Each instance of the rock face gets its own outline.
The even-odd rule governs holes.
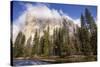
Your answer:
[[[36,29],[40,34],[41,37],[43,35],[43,31],[47,29],[48,25],[50,29],[50,35],[54,34],[53,33],[53,31],[55,28],[59,28],[63,26],[66,28],[67,31],[68,29],[70,37],[74,37],[74,33],[77,31],[78,25],[77,25],[71,20],[66,17],[68,16],[63,16],[59,17],[55,18],[57,17],[48,18],[50,17],[46,18],[42,18],[41,16],[41,18],[34,15],[30,13],[27,13],[26,17],[25,26],[23,28],[22,32],[24,33],[26,40],[27,41],[29,37],[32,37],[33,40]]]

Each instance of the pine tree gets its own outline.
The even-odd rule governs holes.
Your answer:
[[[40,39],[40,43],[39,41],[40,47],[40,53],[39,53],[42,57],[44,53],[44,36],[41,36]]]
[[[69,44],[68,40],[69,42],[69,37],[68,30],[64,27],[60,28],[58,28],[54,29],[53,36],[53,49],[54,55],[61,57],[64,57],[65,55],[69,55]]]
[[[44,31],[44,54],[45,56],[49,56],[50,52],[50,36],[49,31],[49,27],[48,25],[47,30]]]
[[[61,45],[62,45],[62,52],[61,50],[62,54],[62,58],[63,57],[67,55],[69,55],[69,50],[70,52],[69,45],[69,41],[68,43],[69,39],[69,35],[68,30],[64,27],[62,27],[62,32],[61,36],[62,34],[62,39],[63,41]]]
[[[53,35],[51,35],[50,38],[50,56],[53,56],[54,52],[53,50],[54,46],[53,41]]]
[[[76,32],[74,29],[74,36],[73,40],[75,40],[73,42],[75,50],[75,54],[78,55],[82,54],[81,53],[81,47],[80,43],[81,45],[80,40],[80,30],[79,32],[80,28],[78,26]]]
[[[16,57],[22,57],[24,54],[24,50],[23,52],[25,40],[25,35],[21,32],[19,32],[17,37],[15,41],[13,50],[14,52],[13,53],[15,54],[12,54]]]
[[[81,32],[80,36],[81,34],[80,38],[81,42],[81,48],[82,52],[86,55],[89,55],[91,52],[90,37],[90,35],[87,25],[86,21],[87,23],[87,21],[84,20],[86,19],[82,14],[81,16],[81,29],[80,34]],[[85,24],[84,25],[84,23],[85,23]],[[83,24],[83,25],[82,26],[82,24]]]
[[[30,36],[29,39],[28,39],[24,49],[25,57],[31,57],[32,47],[32,38]]]
[[[94,19],[91,14],[89,10],[86,8],[85,11],[85,15],[88,26],[88,30],[90,31],[90,40],[91,38],[90,42],[94,56],[95,55],[97,54],[97,26],[95,21],[94,20]]]
[[[82,48],[84,49],[82,49],[85,55],[90,55],[91,51],[90,39],[89,34],[89,33],[86,28],[82,28],[82,39],[83,37],[82,42]]]
[[[96,55],[97,55],[97,31],[96,31],[94,32],[93,32],[91,36],[90,43],[92,47],[93,54]]]
[[[38,56],[39,52],[39,34],[37,30],[36,30],[33,41],[32,54],[34,56]]]
[[[81,15],[81,19],[80,17],[81,21],[81,27],[86,27],[86,24],[85,19],[82,13]]]
[[[60,45],[61,41],[60,43],[60,37],[59,28],[55,28],[57,29],[54,29],[53,36],[53,51],[55,56],[60,56],[61,54],[61,49]]]
[[[86,23],[87,21],[88,29],[89,29],[91,33],[97,29],[97,27],[93,17],[92,16],[89,10],[86,8],[85,11]]]
[[[54,29],[53,32],[53,55],[56,55],[56,29]]]

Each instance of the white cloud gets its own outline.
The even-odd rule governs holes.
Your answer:
[[[22,5],[26,7],[26,9],[23,13],[23,14],[20,15],[18,19],[16,19],[13,23],[13,39],[14,41],[19,31],[23,29],[26,19],[28,19],[26,17],[27,13],[30,17],[29,21],[32,20],[33,15],[34,17],[43,19],[44,17],[44,19],[47,18],[45,19],[52,18],[61,19],[61,16],[65,16],[69,19],[73,21],[77,24],[80,25],[79,19],[75,19],[77,20],[73,19],[66,14],[61,10],[52,9],[48,8],[48,6],[44,4],[39,4],[39,3],[35,5],[33,5],[29,3],[25,4]]]
[[[20,29],[19,29],[18,25],[14,24],[13,25],[13,42],[14,42],[17,35]]]
[[[32,15],[33,15],[37,18],[51,18],[55,17],[53,18],[57,17],[55,18],[60,18],[60,15],[58,11],[57,10],[48,8],[46,5],[42,4],[37,4],[36,6],[30,5],[32,4],[27,4],[26,7],[27,7],[27,11]]]
[[[13,42],[14,42],[17,35],[19,31],[23,29],[25,22],[25,20],[26,12],[22,12],[24,13],[17,19],[13,22]]]
[[[78,19],[74,19],[74,23],[78,25],[80,27],[81,27],[81,23],[80,18]]]

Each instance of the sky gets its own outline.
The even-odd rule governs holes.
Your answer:
[[[60,18],[60,20],[62,16],[66,16],[67,18],[71,20],[76,24],[79,26],[80,26],[80,17],[81,13],[84,13],[84,9],[87,8],[88,8],[92,15],[95,20],[96,20],[97,16],[97,7],[95,6],[79,5],[65,4],[49,3],[37,2],[33,2],[17,1],[12,1],[11,4],[11,23],[13,23],[13,39],[15,40],[16,37],[19,31],[23,29],[25,24],[26,18],[27,13],[29,13],[29,14],[39,18],[57,18],[55,19]],[[32,18],[34,17],[30,17],[30,19]]]
[[[24,5],[28,3],[29,5],[29,3],[33,5],[34,6],[38,4],[42,4],[46,5],[49,9],[55,9],[59,11],[62,10],[63,12],[64,13],[71,17],[71,18],[76,19],[80,18],[81,13],[83,13],[85,8],[88,8],[94,18],[96,19],[97,13],[97,7],[95,6],[79,5],[65,4],[59,4],[53,3],[49,3],[35,2],[28,2],[18,1],[14,1],[12,5],[13,5],[12,12],[13,14],[12,21],[16,21],[14,20],[18,19],[19,16],[26,10],[27,10],[26,6]]]

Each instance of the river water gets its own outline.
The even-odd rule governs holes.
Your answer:
[[[24,60],[13,60],[13,66],[20,66],[33,65],[39,65],[50,64],[49,62],[45,62],[38,60],[26,60],[22,59]]]

